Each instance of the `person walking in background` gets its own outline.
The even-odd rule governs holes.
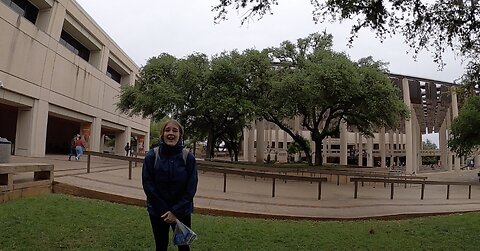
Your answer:
[[[130,156],[129,155],[131,149],[129,143],[130,142],[127,142],[124,148],[124,149],[126,152],[126,156]]]
[[[130,147],[130,156],[133,157],[137,157],[137,148],[135,144],[132,144]]]
[[[193,211],[193,201],[197,188],[198,178],[195,157],[184,148],[183,140],[184,132],[183,128],[180,123],[174,120],[168,120],[160,129],[161,135],[159,141],[159,146],[149,150],[145,157],[142,172],[142,185],[147,198],[147,207],[155,240],[156,250],[167,250],[169,241],[169,234],[170,228],[174,231],[177,219],[190,228],[191,226],[191,214]],[[180,245],[177,250],[190,250],[188,245]]]
[[[81,159],[80,158],[83,154],[84,145],[80,135],[78,135],[77,139],[75,141],[75,147],[76,153],[76,157],[75,157],[77,161]]]
[[[75,142],[77,138],[80,135],[77,135],[79,134],[75,135],[72,139],[70,143],[70,150],[68,160],[71,161],[71,157],[74,156],[76,156],[76,149]]]

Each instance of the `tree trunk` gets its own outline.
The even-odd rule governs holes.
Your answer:
[[[322,140],[319,141],[318,143],[318,140],[313,142],[315,142],[315,154],[316,152],[315,159],[315,165],[322,165],[323,160],[322,151]]]
[[[238,162],[238,160],[239,150],[234,150],[234,161],[237,162]]]
[[[214,140],[214,134],[212,129],[210,129],[208,135],[207,139],[206,154],[206,159],[213,159]]]
[[[233,154],[234,156],[233,151],[231,148],[227,148],[229,154],[230,160],[231,161],[233,162],[234,157]]]
[[[302,140],[300,140],[299,143],[300,146],[305,153],[308,164],[308,165],[312,166],[313,165],[312,161],[312,157],[310,152],[309,150],[309,146],[308,146],[306,141]]]

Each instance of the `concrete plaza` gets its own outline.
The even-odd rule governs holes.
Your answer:
[[[424,201],[420,199],[420,185],[409,185],[405,188],[403,184],[395,186],[394,200],[390,200],[390,188],[388,184],[385,188],[383,183],[372,183],[359,186],[358,199],[353,199],[354,187],[353,183],[347,182],[345,177],[340,177],[340,185],[330,181],[322,184],[322,200],[317,200],[318,185],[307,182],[291,181],[287,182],[277,181],[275,189],[277,196],[271,197],[272,183],[270,179],[236,176],[231,175],[227,177],[227,192],[223,193],[223,175],[216,173],[207,173],[199,172],[199,182],[197,194],[194,201],[197,212],[227,215],[273,218],[346,219],[373,218],[400,218],[421,215],[441,214],[457,212],[480,211],[480,186],[472,186],[471,199],[468,199],[468,186],[451,186],[449,199],[446,198],[446,185],[426,185]],[[128,162],[97,157],[92,156],[91,173],[86,172],[86,155],[79,161],[68,161],[68,156],[56,155],[48,155],[41,158],[12,156],[11,162],[20,163],[47,163],[54,164],[54,181],[65,184],[104,193],[121,196],[139,201],[145,199],[141,183],[141,164],[133,168],[131,181],[128,178]],[[418,175],[427,176],[429,180],[478,182],[477,170],[468,170],[445,172],[425,170]]]

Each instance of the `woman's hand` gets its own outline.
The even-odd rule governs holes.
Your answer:
[[[166,213],[161,216],[161,218],[163,218],[165,222],[171,224],[176,223],[176,221],[177,217],[170,211],[167,211]]]

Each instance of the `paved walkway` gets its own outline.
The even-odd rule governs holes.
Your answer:
[[[317,200],[318,185],[305,182],[276,182],[276,197],[271,198],[272,180],[255,179],[250,177],[232,176],[227,177],[227,192],[223,194],[223,174],[205,173],[200,172],[198,190],[194,202],[198,211],[229,215],[245,215],[262,217],[327,219],[347,219],[393,217],[406,217],[414,215],[450,213],[455,212],[480,211],[480,186],[472,186],[472,197],[468,200],[468,186],[450,186],[450,199],[446,199],[446,186],[426,186],[425,199],[420,201],[420,185],[409,185],[405,189],[403,185],[396,186],[394,199],[390,201],[390,186],[384,187],[383,183],[367,184],[363,187],[359,187],[358,199],[353,198],[354,186],[341,178],[339,187],[335,182],[322,183],[322,200]],[[33,158],[12,156],[11,161],[18,163],[54,163],[55,175],[54,181],[93,190],[140,200],[144,200],[145,196],[141,186],[141,165],[133,169],[132,180],[128,180],[128,162],[97,157],[92,157],[91,173],[86,174],[86,159],[85,155],[80,161],[68,161],[66,156],[50,155],[44,158]],[[421,173],[422,176],[427,176],[429,180],[468,181],[478,182],[477,170],[466,170],[457,172],[439,172]]]

